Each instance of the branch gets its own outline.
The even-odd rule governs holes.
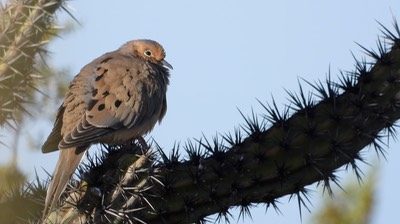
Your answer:
[[[400,30],[395,22],[396,36],[382,25],[385,40],[391,42],[386,45],[378,42],[378,52],[363,49],[374,59],[373,63],[357,62],[356,71],[343,75],[338,83],[332,82],[328,76],[325,85],[320,82],[312,85],[317,93],[318,100],[310,95],[306,96],[301,87],[299,94],[289,93],[292,106],[279,113],[274,102],[270,105],[264,105],[267,113],[262,116],[254,115],[245,118],[246,124],[232,135],[226,135],[209,140],[204,138],[195,143],[189,142],[183,147],[188,155],[187,159],[179,159],[179,146],[175,147],[170,156],[165,155],[157,145],[158,152],[142,149],[134,143],[117,147],[106,146],[107,150],[97,159],[92,158],[89,164],[80,168],[82,181],[65,194],[66,200],[59,210],[50,215],[49,220],[65,220],[69,223],[102,223],[106,222],[139,223],[201,223],[207,221],[206,217],[212,214],[219,213],[218,218],[228,220],[229,209],[234,206],[241,206],[242,215],[249,213],[252,205],[262,203],[276,208],[276,200],[285,195],[297,195],[299,206],[306,206],[308,192],[305,186],[320,182],[329,193],[331,182],[337,183],[336,170],[344,165],[352,167],[359,178],[359,169],[356,164],[356,160],[361,160],[360,151],[367,146],[373,146],[378,153],[383,154],[383,137],[395,136],[395,123],[400,117]],[[242,137],[243,130],[248,137]]]

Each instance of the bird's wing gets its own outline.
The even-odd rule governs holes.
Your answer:
[[[45,142],[42,147],[42,152],[45,153],[52,152],[58,150],[58,145],[59,143],[62,139],[61,133],[62,123],[64,111],[65,108],[62,105],[58,110],[56,118],[52,131]]]
[[[88,105],[78,124],[68,133],[64,137],[58,146],[61,148],[78,147],[97,142],[105,135],[112,133],[121,128],[128,128],[132,129],[140,125],[159,111],[158,107],[163,104],[163,99],[162,92],[155,83],[149,83],[148,78],[153,75],[148,72],[158,72],[154,70],[145,69],[145,64],[139,60],[131,57],[121,56],[117,54],[103,60],[97,66],[93,66],[95,74],[91,81],[91,91],[87,94],[89,98]],[[152,126],[155,124],[148,124]]]

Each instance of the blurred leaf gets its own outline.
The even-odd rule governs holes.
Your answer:
[[[324,201],[324,206],[319,212],[315,213],[313,220],[309,223],[318,224],[322,223],[327,224],[369,224],[373,213],[375,199],[374,198],[376,189],[378,166],[374,165],[365,179],[365,183],[361,185],[357,182],[351,183],[344,187],[344,191],[341,192],[333,197],[326,197]]]
[[[0,202],[2,202],[5,200],[5,196],[10,195],[10,194],[13,189],[17,189],[21,187],[26,181],[26,177],[25,176],[15,165],[11,164],[12,165],[4,166],[0,167]]]

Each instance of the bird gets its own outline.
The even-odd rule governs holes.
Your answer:
[[[88,148],[93,144],[102,143],[114,145],[128,142],[136,139],[143,140],[143,136],[151,131],[156,124],[161,122],[166,113],[167,107],[166,92],[169,84],[170,72],[173,68],[165,59],[166,54],[163,47],[156,41],[145,39],[128,41],[118,49],[104,54],[83,67],[77,75],[72,80],[61,105],[58,110],[52,131],[42,146],[42,152],[47,153],[59,150],[59,158],[47,191],[43,214],[50,214],[55,208],[70,179]]]

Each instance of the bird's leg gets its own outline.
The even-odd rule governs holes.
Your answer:
[[[138,136],[137,139],[139,143],[143,148],[147,150],[150,149],[150,148],[143,137],[142,136]]]

